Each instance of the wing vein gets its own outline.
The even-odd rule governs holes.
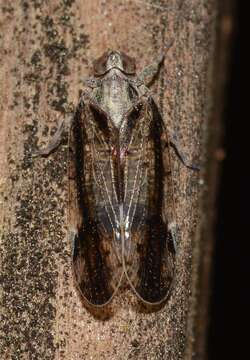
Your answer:
[[[100,159],[99,154],[95,146],[95,143],[92,138],[92,154],[97,154],[97,160],[96,162],[92,156],[92,166],[94,178],[96,184],[102,196],[102,198],[104,202],[104,206],[108,215],[111,224],[113,229],[113,231],[115,227],[112,220],[109,209],[107,204],[109,204],[109,208],[110,208],[114,216],[115,221],[118,222],[118,220],[114,207],[113,207],[109,192],[106,181],[104,173],[104,167],[107,166],[107,162],[102,168],[99,164],[100,164]],[[105,189],[106,197],[104,195],[104,191],[103,189]],[[95,169],[98,168],[98,175]],[[105,188],[103,188],[102,183],[103,181],[104,187]],[[96,133],[95,131],[94,129],[94,133]],[[112,175],[112,171],[111,169],[111,173]],[[106,199],[108,199],[108,203],[107,201]]]

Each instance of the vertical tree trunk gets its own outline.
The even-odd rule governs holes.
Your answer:
[[[215,125],[214,118],[219,124],[218,106],[215,111],[215,94],[221,99],[221,78],[215,89],[215,67],[218,51],[216,40],[221,19],[218,15],[218,1],[212,0],[154,0],[101,0],[7,1],[1,0],[1,71],[0,118],[1,136],[0,140],[1,194],[1,332],[0,355],[2,359],[190,359],[197,350],[201,360],[204,356],[204,335],[206,302],[199,291],[207,291],[212,238],[211,232],[213,201],[202,201],[215,193],[215,184],[207,191],[212,183],[206,173],[205,164],[217,145],[218,130],[212,142],[208,141],[210,127]],[[95,318],[82,304],[74,287],[71,270],[71,245],[67,237],[67,175],[66,171],[67,149],[66,145],[46,159],[32,158],[35,147],[45,145],[55,128],[77,103],[83,79],[91,73],[91,61],[109,48],[121,50],[136,58],[139,69],[155,60],[171,39],[175,42],[167,55],[165,64],[152,88],[168,129],[177,133],[183,150],[188,156],[189,161],[201,163],[202,169],[199,175],[187,170],[174,158],[174,176],[177,217],[179,230],[176,280],[171,297],[163,309],[150,313],[138,311],[133,294],[129,289],[117,295],[113,303],[113,315],[106,321]],[[203,227],[208,218],[206,228],[210,235],[204,245]],[[217,173],[215,159],[211,159],[214,177]]]

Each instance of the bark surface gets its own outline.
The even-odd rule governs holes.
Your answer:
[[[204,283],[199,275],[207,255],[202,250],[202,235],[203,223],[213,206],[212,202],[204,207],[203,199],[208,196],[209,184],[204,170],[207,159],[217,145],[208,141],[210,122],[214,115],[214,71],[217,31],[220,20],[216,0],[162,0],[148,1],[103,0],[5,1],[1,0],[0,92],[0,165],[1,173],[0,186],[1,202],[0,215],[1,237],[1,296],[0,355],[2,359],[191,359],[204,339],[204,331],[200,325],[199,292]],[[162,113],[168,129],[178,134],[179,142],[189,161],[201,164],[202,170],[198,175],[182,166],[173,154],[177,220],[179,229],[176,279],[171,296],[166,304],[161,310],[149,313],[138,308],[136,300],[130,289],[119,292],[113,302],[111,315],[105,320],[96,317],[83,306],[73,284],[71,268],[71,245],[67,235],[67,133],[63,146],[47,158],[33,158],[32,154],[36,148],[46,144],[58,125],[77,105],[79,91],[82,87],[82,80],[91,74],[91,62],[109,48],[121,50],[137,59],[138,70],[155,60],[164,50],[164,46],[173,40],[174,44],[168,52],[165,63],[151,89]],[[203,356],[204,348],[202,344],[199,359]],[[203,310],[208,306],[202,301]]]

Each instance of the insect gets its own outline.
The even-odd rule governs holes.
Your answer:
[[[100,307],[109,303],[116,293],[123,280],[127,281],[139,299],[146,304],[160,304],[167,298],[174,275],[176,247],[174,234],[171,228],[174,218],[174,207],[169,147],[172,146],[180,160],[190,169],[197,169],[187,164],[174,141],[168,138],[164,124],[157,107],[146,85],[156,74],[163,59],[147,67],[137,77],[136,72],[135,60],[122,52],[109,50],[93,63],[94,76],[87,81],[88,90],[83,92],[70,125],[69,148],[69,175],[70,217],[74,227],[73,246],[73,271],[76,283],[82,297],[89,304]],[[60,144],[62,125],[47,148],[39,151],[40,155],[47,155]]]

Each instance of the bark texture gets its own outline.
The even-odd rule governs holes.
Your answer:
[[[1,0],[0,60],[1,64],[0,77],[1,86],[0,103],[0,163],[1,175],[0,184],[1,202],[0,215],[1,237],[1,300],[0,359],[191,359],[196,351],[196,337],[198,286],[200,290],[199,271],[203,263],[201,259],[202,219],[206,218],[209,210],[202,205],[202,199],[209,194],[203,167],[214,146],[208,142],[208,131],[213,113],[214,95],[212,83],[215,59],[216,30],[219,20],[216,0],[145,0],[94,0],[8,1]],[[176,279],[172,294],[166,305],[159,311],[148,313],[138,309],[135,298],[129,289],[119,293],[112,304],[112,315],[106,320],[98,319],[82,305],[73,283],[71,269],[71,245],[67,235],[67,139],[65,134],[65,145],[46,159],[33,158],[32,153],[36,147],[45,145],[58,125],[77,104],[79,91],[82,87],[82,80],[91,74],[91,62],[108,48],[121,50],[136,58],[139,70],[156,59],[164,49],[164,45],[174,39],[174,44],[168,53],[162,69],[152,88],[168,128],[177,133],[182,150],[192,162],[201,164],[203,170],[198,175],[183,167],[174,156],[174,177],[177,219],[179,231]],[[200,331],[198,339],[204,339],[204,331]]]

